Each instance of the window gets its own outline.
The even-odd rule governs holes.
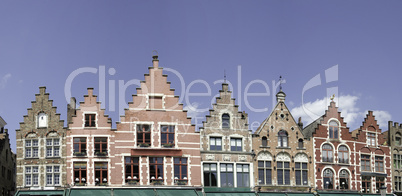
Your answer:
[[[47,116],[46,114],[42,112],[43,113],[39,113],[38,116],[38,128],[42,128],[47,127]]]
[[[267,137],[263,136],[265,137],[262,137],[262,146],[264,147],[269,146],[267,144],[268,140],[267,142]]]
[[[329,138],[336,139],[338,139],[338,135],[339,131],[338,132],[339,127],[338,123],[335,121],[330,121],[329,126]]]
[[[187,169],[188,167],[187,162],[187,158],[174,158],[174,179],[178,181],[177,183],[185,183],[186,185],[187,177]]]
[[[367,133],[367,139],[368,145],[372,146],[376,146],[376,134],[374,133]]]
[[[237,164],[237,171],[236,169],[237,175],[237,187],[249,187],[250,175],[249,172],[249,165],[247,164]]]
[[[218,137],[210,137],[210,150],[219,151],[223,150],[222,149],[222,138]]]
[[[328,144],[324,144],[322,147],[322,156],[323,162],[333,162],[333,150],[332,146]]]
[[[52,139],[47,139],[46,142],[46,157],[58,157],[60,156],[59,151],[60,151],[60,147],[59,138],[56,138]]]
[[[400,176],[395,176],[394,178],[395,190],[398,191],[402,190],[402,177]]]
[[[278,147],[288,147],[288,135],[286,131],[282,130],[278,132]]]
[[[304,144],[303,139],[300,138],[298,141],[298,148],[300,149],[304,148]]]
[[[395,169],[399,169],[402,168],[402,155],[394,154],[394,167]]]
[[[361,171],[371,171],[370,164],[370,155],[361,155]]]
[[[28,158],[38,158],[39,155],[37,154],[39,153],[38,148],[39,145],[38,140],[34,139],[36,140],[25,140],[25,157]]]
[[[73,145],[74,151],[74,155],[78,156],[82,156],[86,155],[86,138],[73,138]]]
[[[151,146],[151,132],[150,125],[137,125],[137,144],[142,147],[147,147]]]
[[[149,169],[149,173],[151,181],[151,182],[155,182],[159,181],[161,183],[163,180],[164,175],[163,170],[163,157],[149,157],[149,165],[150,163]]]
[[[96,127],[95,120],[96,122],[96,114],[85,114],[85,127]]]
[[[385,158],[378,156],[376,156],[375,159],[375,171],[378,172],[384,172],[384,161],[383,159]]]
[[[107,155],[108,152],[107,147],[107,139],[109,138],[105,137],[96,137],[94,138],[95,144],[94,142],[95,148],[95,152],[94,150],[95,155]]]
[[[258,183],[261,185],[271,185],[272,183],[272,168],[271,161],[258,161]]]
[[[104,185],[108,183],[108,163],[106,162],[95,162],[95,185]]]
[[[125,182],[129,184],[136,184],[138,183],[140,179],[139,170],[139,157],[125,157]]]
[[[46,166],[46,186],[55,186],[60,185],[60,166]]]
[[[401,144],[401,136],[398,132],[395,136],[395,144],[396,146],[400,146]]]
[[[343,163],[348,164],[349,162],[348,148],[346,146],[342,145],[343,146],[339,146],[338,149],[338,161],[339,163]]]
[[[339,175],[340,185],[340,189],[349,189],[349,172],[346,170],[341,170]]]
[[[175,143],[175,126],[169,125],[170,126],[164,125],[162,125],[161,128],[161,145],[165,147],[174,147]]]
[[[295,171],[296,181],[296,185],[308,185],[308,172],[307,163],[301,162],[296,162],[295,165]]]
[[[384,182],[385,178],[383,177],[376,177],[376,193],[380,193],[380,188],[384,186],[385,184]]]
[[[240,138],[231,138],[231,151],[242,151],[242,139]]]
[[[222,128],[230,128],[230,118],[229,114],[223,114],[222,117]]]
[[[362,192],[365,193],[370,193],[371,183],[371,177],[369,176],[362,176]]]
[[[277,173],[278,185],[290,185],[290,163],[288,162],[278,161],[277,164]]]
[[[234,185],[233,165],[234,164],[220,164],[220,171],[221,183],[221,187],[233,187]]]
[[[204,186],[208,187],[215,186],[216,188],[217,184],[217,164],[213,163],[208,163],[210,164],[205,164],[203,165],[204,171]]]
[[[74,177],[76,185],[85,185],[87,176],[86,169],[86,163],[74,163]]]
[[[39,174],[39,170],[38,166],[26,166],[25,169],[25,185],[28,186],[39,186],[39,178],[38,180]]]
[[[331,189],[335,188],[333,187],[334,183],[333,184],[334,178],[334,174],[332,170],[330,169],[325,169],[323,173],[323,179],[324,185],[324,189]]]

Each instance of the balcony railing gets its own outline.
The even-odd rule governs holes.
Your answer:
[[[347,164],[349,163],[349,159],[339,158],[338,159],[338,163],[342,163]]]
[[[323,157],[322,160],[322,162],[326,162],[333,163],[333,157]]]

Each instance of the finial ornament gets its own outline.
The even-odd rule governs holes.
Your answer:
[[[333,94],[330,98],[332,102],[334,100],[335,96],[335,94]]]
[[[280,90],[282,90],[282,77],[281,75],[279,79],[280,85]]]
[[[224,83],[226,83],[226,70],[224,68]]]

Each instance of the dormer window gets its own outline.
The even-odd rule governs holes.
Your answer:
[[[267,143],[267,137],[263,136],[265,137],[262,137],[262,146],[264,147],[268,146]]]
[[[94,114],[85,114],[85,127],[96,127],[95,120],[96,122],[96,115]]]
[[[368,145],[372,146],[376,146],[376,134],[374,133],[367,133],[367,141]]]
[[[288,133],[286,131],[282,130],[278,132],[278,147],[288,147]]]
[[[229,114],[223,114],[222,117],[222,128],[230,128],[230,118]]]
[[[338,139],[339,131],[339,126],[337,122],[335,121],[330,121],[329,126],[329,138],[334,139]]]
[[[38,114],[38,128],[48,127],[47,126],[47,115],[44,113],[42,112]]]

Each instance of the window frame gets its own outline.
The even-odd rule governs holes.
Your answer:
[[[361,157],[360,163],[361,161],[360,169],[361,167],[361,171],[371,171],[371,156],[366,154],[361,154],[360,159]]]
[[[307,186],[308,184],[308,163],[306,162],[295,162],[295,177],[296,185],[303,186]],[[300,180],[299,182],[298,184],[298,180]],[[299,167],[296,166],[300,165],[299,166]],[[299,177],[298,175],[299,173]]]
[[[268,145],[268,138],[265,136],[264,135],[261,139],[262,143],[261,141],[261,145],[264,147],[267,147]]]
[[[250,165],[248,164],[236,164],[236,183],[237,187],[249,187],[250,185]]]
[[[339,176],[339,184],[340,184],[339,188],[342,190],[349,190],[350,188],[350,174],[346,169],[342,169],[341,171],[340,169]],[[345,188],[345,185],[342,185],[342,181],[345,182],[346,186]]]
[[[238,138],[232,137],[234,138],[230,138],[230,151],[236,152],[240,152],[244,149],[242,148],[243,146],[243,140],[242,138]],[[240,142],[240,147],[239,144],[239,140]],[[234,142],[234,146],[233,144]]]
[[[160,126],[160,130],[161,136],[160,134],[161,140],[161,146],[168,147],[174,147],[175,145],[175,138],[176,126],[174,125],[162,125]],[[170,136],[173,136],[173,139],[171,140]],[[164,131],[164,127],[166,127],[166,128]],[[164,141],[165,140],[167,141]]]
[[[372,192],[371,187],[371,176],[362,176],[362,192],[365,193],[370,193]]]
[[[375,172],[382,172],[382,174],[385,170],[384,169],[384,157],[382,156],[375,156]]]
[[[87,163],[85,162],[74,162],[73,164],[73,168],[74,176],[73,174],[74,183],[77,184],[77,183],[82,184],[86,184],[87,182],[88,175],[87,174]],[[78,172],[78,176],[76,176],[76,172]],[[77,178],[79,179],[78,181],[76,180]],[[78,166],[78,168],[75,167]],[[84,174],[86,175],[83,175]]]
[[[230,129],[230,115],[227,113],[223,113],[221,117],[222,123],[221,125],[222,129]]]
[[[339,135],[340,131],[339,124],[337,121],[333,120],[331,120],[330,122],[329,120],[328,127],[328,137],[331,139],[339,139]],[[335,122],[336,124],[336,125],[334,124]]]
[[[94,137],[94,155],[107,155],[108,153],[108,137]],[[107,145],[106,146],[104,150],[103,145]],[[98,139],[99,141],[96,140]],[[105,141],[102,141],[103,140]]]
[[[162,181],[163,183],[164,175],[164,157],[149,157],[149,178],[151,182],[156,181]],[[158,171],[161,170],[160,175],[159,177],[158,175]],[[158,168],[158,166],[163,166],[160,168]],[[151,171],[154,170],[154,173]],[[153,162],[150,161],[153,160]],[[154,179],[151,178],[154,177]],[[151,176],[154,175],[156,176]]]
[[[85,113],[84,116],[84,127],[87,128],[93,128],[97,127],[96,118],[97,114],[95,113]]]
[[[141,177],[140,174],[140,157],[134,157],[128,156],[126,157],[125,158],[125,181],[126,185],[127,183],[129,184],[133,182],[137,183],[140,182]],[[130,171],[128,172],[127,170],[129,166]],[[137,169],[134,168],[137,167]]]
[[[45,183],[46,181],[46,186],[61,186],[61,172],[60,165],[46,165],[46,176]],[[51,182],[49,185],[48,180],[50,174]],[[58,183],[56,183],[56,179],[58,179]],[[49,172],[48,168],[52,169]],[[56,171],[56,168],[58,168],[58,171]],[[57,177],[55,176],[58,175]]]
[[[174,179],[180,181],[186,181],[187,183],[188,177],[188,158],[186,157],[174,157]],[[178,175],[176,175],[176,166],[178,167],[179,171]],[[183,174],[184,172],[182,171],[185,171],[185,174]],[[178,164],[177,162],[176,160],[178,160]]]
[[[334,150],[333,146],[327,143],[322,145],[322,162],[324,162],[333,163],[334,155]],[[329,145],[330,149],[328,148],[324,148]]]
[[[40,112],[39,114],[38,112],[37,119],[37,128],[47,128],[48,126],[48,115],[44,112]],[[46,119],[42,120],[46,122],[44,122],[45,124],[46,125],[41,125],[41,119],[39,118],[43,117]]]
[[[218,174],[218,167],[217,163],[204,163],[203,166],[204,187],[217,187],[218,185],[218,179],[219,181]],[[212,178],[215,177],[215,179]],[[214,168],[212,167],[215,166]],[[207,182],[209,183],[206,183]]]
[[[335,177],[334,173],[331,169],[327,168],[324,170],[323,171],[323,189],[329,190],[333,190],[335,188],[334,185]],[[330,174],[333,176],[326,176],[326,174]],[[331,184],[326,185],[327,183],[325,182],[330,182]],[[328,172],[325,171],[330,171],[330,173]],[[328,179],[327,181],[325,180]]]
[[[369,146],[376,146],[377,142],[376,140],[377,134],[372,132],[366,132],[367,134],[367,141]]]
[[[222,137],[217,137],[213,136],[215,137],[210,137],[209,140],[209,149],[212,151],[222,151]],[[221,145],[217,145],[217,142],[219,138],[220,144]],[[216,143],[214,144],[216,145],[212,145],[212,142]]]
[[[36,139],[25,139],[25,148],[24,152],[25,154],[25,158],[39,158],[39,141],[36,137]],[[29,151],[29,155],[28,157],[28,153]]]
[[[340,145],[338,148],[338,163],[350,164],[349,163],[349,149],[344,145]]]
[[[258,160],[257,164],[258,174],[258,184],[261,185],[272,185],[272,161],[270,160]],[[261,174],[260,171],[264,172],[263,173],[263,177],[264,183],[260,182],[261,179],[262,181],[260,174]],[[269,162],[269,166],[268,164]],[[269,172],[269,176],[268,174]],[[263,164],[260,164],[261,163]],[[270,178],[267,178],[268,177]]]
[[[234,164],[232,163],[221,163],[219,164],[220,172],[220,183],[221,187],[234,187],[234,182],[235,184],[234,177]],[[232,184],[229,183],[232,182]],[[231,166],[231,171],[230,169]]]
[[[150,147],[151,145],[152,139],[151,135],[152,125],[146,124],[138,124],[136,125],[136,129],[137,139],[136,137],[137,145],[138,145],[142,147]],[[139,136],[140,135],[142,136],[141,140]],[[148,140],[147,138],[149,138],[149,142]],[[148,130],[147,128],[148,126]]]
[[[278,136],[278,147],[286,148],[289,147],[289,142],[288,138],[289,136],[287,132],[288,131],[282,130],[281,129],[278,133],[277,138]]]
[[[95,186],[104,185],[109,183],[108,168],[108,162],[94,162],[94,176]],[[98,177],[99,181],[97,183],[96,180]],[[98,171],[100,176],[97,176]],[[106,176],[106,177],[104,176],[105,174]],[[106,178],[106,182],[105,180]]]
[[[87,155],[87,146],[88,148],[87,142],[87,138],[85,137],[73,137],[73,151],[74,155],[80,154],[81,155]],[[78,150],[76,150],[75,145],[78,144]],[[85,148],[83,150],[82,148],[84,144]],[[79,141],[74,140],[76,139],[79,139]],[[86,141],[83,141],[84,140]]]
[[[276,169],[277,173],[277,184],[279,185],[290,185],[290,162],[288,161],[276,161],[277,167]],[[280,182],[280,173],[282,176],[282,180],[281,178],[282,184]],[[287,164],[287,167],[284,165]]]
[[[60,157],[60,149],[61,147],[60,142],[60,138],[46,138],[46,157],[54,157]],[[51,141],[51,144],[49,145],[48,141]],[[49,156],[49,154],[49,149],[51,153],[51,155]],[[57,144],[55,144],[55,141],[57,141]],[[57,156],[56,154],[57,151]]]
[[[40,173],[39,166],[25,166],[24,184],[27,187],[38,187],[39,185],[39,177]],[[27,177],[29,177],[29,179],[30,183],[27,183]],[[37,183],[34,183],[35,182]]]

